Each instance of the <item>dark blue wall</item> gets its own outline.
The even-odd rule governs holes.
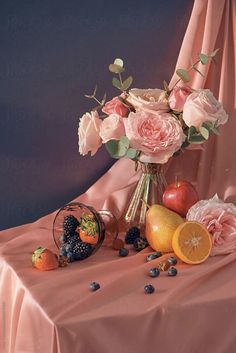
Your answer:
[[[83,192],[113,164],[105,150],[100,150],[94,158],[78,156],[77,134],[78,118],[86,111],[90,110],[90,103],[82,95],[93,90],[95,83],[99,83],[99,95],[107,92],[109,98],[116,93],[110,84],[111,76],[107,69],[108,64],[116,57],[124,58],[128,72],[135,76],[134,87],[160,87],[164,78],[168,81],[172,74],[178,53],[193,5],[193,0],[150,0],[139,3],[135,1],[97,1],[93,0],[81,1],[76,0],[38,1],[0,1],[0,41],[1,45],[0,66],[0,183],[1,187],[0,222],[1,229],[32,221],[64,204]]]

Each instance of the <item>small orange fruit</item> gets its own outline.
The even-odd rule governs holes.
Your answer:
[[[209,233],[205,227],[199,223],[194,221],[188,221],[179,225],[175,231],[172,240],[172,246],[175,253],[183,262],[190,264],[197,264],[201,263],[206,260],[209,256],[211,251],[212,246],[212,242],[211,237]]]
[[[34,252],[32,256],[32,262],[33,266],[42,271],[52,270],[57,268],[59,265],[58,259],[56,254],[55,254],[51,251],[48,249],[40,247],[38,247]]]
[[[82,241],[90,244],[93,245],[97,244],[98,240],[98,233],[93,234],[92,232],[92,234],[90,233],[86,230],[80,229],[79,232],[80,237]]]

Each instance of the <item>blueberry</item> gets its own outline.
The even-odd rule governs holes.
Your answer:
[[[144,290],[146,294],[152,294],[155,290],[154,286],[151,284],[147,284],[149,285],[145,285]]]
[[[95,291],[99,289],[100,289],[100,284],[96,282],[92,282],[91,284],[90,282],[89,288],[91,291]]]
[[[177,260],[174,256],[170,256],[172,257],[169,257],[167,261],[168,261],[168,262],[171,266],[175,266],[177,264]]]
[[[119,251],[119,256],[124,257],[125,257],[129,254],[129,250],[125,248],[121,248]]]
[[[152,277],[158,277],[160,274],[160,270],[157,268],[151,268],[149,272],[149,275]]]
[[[174,267],[170,267],[168,270],[168,276],[176,276],[178,272],[176,268]]]
[[[67,252],[65,248],[66,247],[61,247],[60,250],[60,256],[67,256]]]
[[[162,253],[160,252],[155,252],[153,253],[148,255],[146,259],[148,262],[153,260],[162,256]]]

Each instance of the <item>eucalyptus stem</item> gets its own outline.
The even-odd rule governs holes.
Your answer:
[[[189,67],[186,71],[189,72],[193,69],[194,69],[197,64],[201,62],[201,60],[199,59]],[[182,81],[182,78],[179,78],[174,85],[171,90],[173,90],[176,85],[181,81]]]

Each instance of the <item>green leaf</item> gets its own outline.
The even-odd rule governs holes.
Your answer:
[[[118,141],[116,140],[111,140],[109,141],[105,144],[108,151],[111,156],[112,157],[116,159],[119,159],[118,150]]]
[[[119,58],[117,58],[115,59],[113,64],[117,65],[123,68],[123,60]]]
[[[204,76],[200,70],[198,70],[194,65],[193,69],[197,72],[203,77],[204,77]]]
[[[132,159],[136,159],[138,151],[136,149],[130,148],[129,148],[126,153],[126,157]]]
[[[193,126],[191,126],[188,131],[188,141],[189,139],[192,135],[196,134],[197,131],[195,127]]]
[[[204,127],[211,133],[213,133],[219,136],[220,134],[215,123],[211,121],[206,121],[208,122],[205,122],[201,125]]]
[[[202,126],[200,128],[200,133],[202,137],[206,140],[208,140],[209,136],[209,131],[206,127]]]
[[[114,64],[110,64],[109,66],[109,70],[110,72],[118,74],[123,72],[124,70],[124,68],[118,65]]]
[[[131,85],[133,81],[133,77],[131,76],[129,76],[123,83],[121,87],[122,91],[124,91],[128,90]]]
[[[203,137],[199,134],[200,135],[195,135],[191,136],[188,140],[191,144],[201,144],[206,141],[204,137]]]
[[[187,137],[181,146],[181,148],[185,148],[189,146],[190,142],[189,144]]]
[[[121,90],[121,82],[115,77],[113,77],[112,82],[113,86],[116,87],[116,88]]]
[[[209,56],[212,58],[214,58],[217,54],[220,49],[221,48],[218,48],[214,50]]]
[[[190,81],[190,77],[188,71],[184,69],[178,69],[177,68],[176,73],[182,80],[182,81],[186,82]]]
[[[120,139],[120,141],[118,143],[118,149],[117,153],[119,157],[123,157],[125,156],[127,151],[129,147],[129,140],[126,136],[122,136]]]
[[[127,136],[123,136],[120,138],[120,142],[119,140],[120,144],[124,145],[128,150],[129,144],[129,140]]]
[[[201,53],[199,54],[199,58],[201,62],[203,65],[207,65],[209,60],[209,59],[208,55]]]

